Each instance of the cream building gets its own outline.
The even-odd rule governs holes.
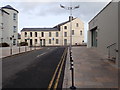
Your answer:
[[[21,38],[22,42],[28,42],[28,45],[33,46],[56,46],[69,45],[70,43],[70,20],[67,21],[57,25],[52,28],[23,28],[21,31]],[[72,24],[72,45],[79,45],[83,43],[84,41],[84,23],[78,18],[72,18],[72,22],[71,20]]]
[[[16,45],[17,45],[18,31],[18,11],[9,5],[5,6],[0,8],[0,43],[5,42],[9,44],[9,45],[13,45],[11,44]]]
[[[96,48],[100,54],[104,56],[102,57],[107,57],[108,59],[113,61],[116,64],[114,65],[118,65],[118,63],[120,59],[118,59],[118,55],[120,55],[118,50],[118,32],[120,29],[118,28],[119,26],[118,21],[119,23],[119,19],[118,19],[120,16],[119,17],[120,9],[120,2],[115,2],[113,1],[111,2],[98,13],[89,23],[88,38],[88,46],[89,48],[92,47]]]

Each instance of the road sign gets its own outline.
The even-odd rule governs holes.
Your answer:
[[[51,39],[54,40],[54,38]]]

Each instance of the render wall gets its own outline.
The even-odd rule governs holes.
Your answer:
[[[37,38],[38,42],[36,45],[39,46],[40,44],[40,39],[45,39],[46,41],[46,46],[57,46],[57,44],[59,46],[64,45],[64,39],[67,39],[67,45],[71,44],[70,43],[70,23],[67,23],[65,24],[60,27],[60,31],[44,31],[44,33],[45,34],[44,37],[41,37],[41,32],[43,32],[43,31],[37,31],[37,37],[35,37],[35,31],[31,31],[33,34],[33,37],[29,37],[30,35],[30,31],[27,31],[26,31],[28,36],[26,38],[24,34],[25,34],[25,31],[22,31],[21,34],[21,41],[23,41],[24,43],[25,39],[29,38],[33,40],[33,45],[35,45],[35,38],[36,40]],[[72,35],[72,45],[75,45],[75,43],[80,44],[82,44],[82,42],[84,39],[84,24],[81,20],[77,18],[78,19],[73,20],[72,23],[72,30],[74,30],[74,35]],[[60,40],[59,41],[59,42],[60,43],[56,44],[56,39]],[[52,34],[51,38],[50,36],[49,38],[49,32],[53,33]],[[58,38],[57,36],[56,38],[56,32],[60,33],[59,34]],[[67,32],[67,37],[64,36],[64,32]],[[49,39],[53,40],[51,42],[51,44],[49,44]],[[76,23],[79,23],[79,26],[77,27],[76,28]],[[64,29],[64,26],[67,26],[67,29]],[[80,35],[80,31],[82,31],[82,35]],[[30,43],[28,40],[28,45]],[[53,39],[54,37],[54,41]]]
[[[116,43],[116,49],[118,49],[118,3],[116,2],[111,2],[111,3],[107,5],[107,7],[102,10],[94,19],[93,17],[93,21],[92,19],[90,23],[89,21],[89,25],[88,38],[88,47],[91,47],[91,32],[90,30],[95,27],[98,26],[98,34],[97,41],[98,39],[98,44],[97,48],[100,53],[106,57],[108,55],[108,51],[107,46],[112,45],[110,44]],[[118,57],[117,60],[118,62]]]
[[[0,38],[3,38],[2,37],[2,11],[0,9]],[[1,43],[1,39],[0,40]]]
[[[4,42],[6,42],[11,45],[12,42],[13,44],[13,39],[11,42],[10,37],[14,35],[14,39],[16,39],[16,43],[17,45],[17,41],[18,35],[17,37],[18,33],[18,14],[16,20],[13,20],[13,13],[16,13],[17,15],[17,12],[13,10],[9,9],[6,9],[4,8],[5,11],[9,13],[9,15],[5,13],[4,13],[2,17],[3,26],[3,30],[2,34],[4,35],[2,35],[4,39]],[[13,30],[13,26],[17,26],[16,32],[14,34]]]

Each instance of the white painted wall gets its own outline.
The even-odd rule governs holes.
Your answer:
[[[60,46],[58,45],[64,45],[64,39],[67,39],[67,45],[71,44],[70,43],[70,23],[67,23],[63,25],[59,28],[62,30],[58,31],[50,31],[52,34],[51,38],[50,36],[49,38],[49,31],[45,31],[44,30],[45,37],[41,37],[41,32],[41,31],[36,32],[38,33],[37,37],[34,36],[35,34],[35,31],[32,31],[33,34],[33,37],[30,37],[30,32],[28,31],[27,30],[27,35],[29,35],[29,36],[27,37],[24,36],[25,32],[26,31],[22,31],[21,34],[21,39],[23,40],[20,40],[24,42],[26,38],[27,39],[29,37],[29,38],[32,39],[33,39],[33,46],[34,44],[34,40],[37,39],[38,41],[37,46],[40,46],[40,41],[39,37],[40,37],[42,38],[40,39],[45,39],[46,41],[46,46],[55,46],[53,45],[58,46],[56,45]],[[76,18],[76,19],[72,21],[72,30],[74,30],[74,35],[72,37],[72,45],[75,45],[75,43],[80,44],[82,44],[82,42],[84,39],[84,24],[80,19]],[[49,39],[52,39],[53,38],[55,39],[51,41],[52,43],[53,44],[49,44]],[[67,32],[67,37],[64,37],[64,32]],[[60,33],[59,34],[59,37],[56,37],[56,32]],[[59,41],[59,44],[56,44],[56,39],[60,40]],[[77,27],[76,28],[76,23],[79,23],[79,26]],[[67,26],[67,29],[64,29],[64,26]],[[82,35],[80,35],[80,31],[82,31]],[[30,42],[29,40],[28,43]]]
[[[3,27],[2,34],[1,36],[0,34],[0,37],[3,37],[3,42],[5,42],[11,45],[12,42],[13,44],[13,40],[11,43],[10,38],[13,34],[14,35],[14,39],[16,39],[16,43],[17,45],[17,41],[18,35],[17,37],[18,33],[18,14],[15,10],[8,9],[6,8],[2,9],[10,14],[9,15],[5,13],[2,13],[4,14],[0,16],[0,18],[2,18]],[[17,15],[17,16],[16,20],[13,20],[13,13],[16,13]],[[16,31],[14,34],[13,30],[13,26],[16,26],[17,28],[16,27]]]

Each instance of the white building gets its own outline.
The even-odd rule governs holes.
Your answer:
[[[113,61],[114,63],[114,65],[118,65],[118,60],[120,60],[120,59],[118,59],[118,32],[120,30],[118,21],[120,16],[119,17],[120,9],[120,2],[115,2],[113,1],[111,2],[98,13],[89,23],[88,40],[88,47],[93,47],[97,49],[100,54],[104,56],[108,58],[108,59]]]
[[[17,40],[18,36],[17,38],[18,32],[18,11],[9,5],[5,6],[0,8],[0,43],[5,42],[9,44],[10,46],[11,44],[16,45],[17,44]]]
[[[23,28],[21,31],[21,38],[22,40],[20,41],[26,42],[24,41],[28,42],[28,45],[37,46],[56,46],[69,45],[70,43],[70,20],[67,21],[57,25],[52,28]],[[84,23],[78,18],[73,18],[71,22],[72,22],[72,45],[79,45],[83,43],[84,39]]]

